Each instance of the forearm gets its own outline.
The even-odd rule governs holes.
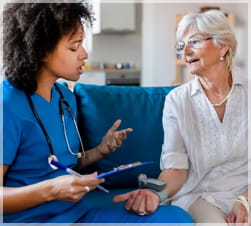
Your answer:
[[[98,146],[96,147],[91,149],[85,152],[85,158],[80,159],[77,166],[77,169],[81,169],[80,170],[90,165],[107,156],[107,155],[102,154],[99,149],[100,147]]]
[[[179,169],[167,169],[162,171],[159,177],[160,180],[167,182],[166,188],[167,194],[168,192],[168,197],[172,197],[173,196],[178,192],[185,182],[187,177],[187,170]]]
[[[52,190],[52,185],[48,180],[43,182],[27,186],[21,187],[2,187],[3,191],[3,213],[6,214],[17,212],[23,210],[34,207],[43,203],[49,201],[53,200]]]
[[[79,160],[78,164],[76,168],[80,170],[85,167],[103,158],[104,158],[113,152],[119,147],[123,144],[122,143],[126,138],[128,133],[134,131],[130,128],[125,129],[118,131],[117,130],[120,124],[121,124],[121,120],[117,120],[113,125],[107,132],[105,135],[102,139],[101,143],[96,147],[87,151],[86,152],[85,158]]]

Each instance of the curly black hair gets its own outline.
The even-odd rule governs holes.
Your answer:
[[[5,76],[9,81],[13,82],[15,86],[31,94],[35,92],[37,85],[36,75],[43,65],[43,60],[47,54],[51,52],[56,46],[57,42],[61,39],[63,35],[75,33],[80,23],[90,25],[92,26],[93,16],[87,4],[81,3],[10,3],[5,6],[3,14],[3,63]]]

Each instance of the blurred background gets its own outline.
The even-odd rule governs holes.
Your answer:
[[[240,1],[231,1],[237,3],[217,3],[223,1],[209,1],[213,3],[164,3],[166,1],[157,1],[162,3],[158,3],[152,0],[147,1],[135,0],[88,0],[92,7],[96,19],[92,29],[87,29],[88,34],[85,43],[89,56],[86,65],[85,73],[81,76],[78,82],[89,84],[106,85],[128,85],[151,86],[166,86],[185,83],[192,78],[182,60],[177,60],[174,47],[176,42],[175,37],[176,26],[181,17],[185,14],[213,8],[223,11],[227,16],[235,31],[238,43],[236,62],[240,67],[244,75],[248,76],[248,43],[248,9],[251,3],[243,3]],[[3,1],[0,2],[0,23],[2,18]],[[0,32],[0,50],[2,50],[2,32]],[[0,59],[0,64],[2,64],[2,53]],[[4,73],[1,73],[0,80],[2,79]]]
[[[176,26],[181,17],[185,14],[193,12],[199,12],[204,10],[217,9],[225,13],[236,34],[238,45],[238,49],[236,58],[236,62],[240,67],[244,75],[248,75],[248,3],[182,3],[131,3],[112,3],[96,0],[91,1],[95,15],[96,20],[93,29],[89,33],[86,41],[86,45],[89,55],[86,71],[79,81],[85,83],[103,85],[129,85],[152,86],[166,86],[185,83],[192,78],[182,60],[177,60],[174,47],[176,42],[175,37]]]

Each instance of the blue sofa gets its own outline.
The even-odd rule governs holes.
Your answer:
[[[111,154],[106,158],[99,161],[81,173],[90,173],[96,171],[99,173],[109,171],[116,167],[138,161],[143,162],[150,161],[154,161],[154,164],[147,165],[133,169],[120,174],[109,177],[102,185],[111,191],[109,194],[103,192],[97,189],[89,193],[86,197],[88,201],[93,208],[99,207],[124,205],[124,203],[116,204],[111,201],[114,195],[123,193],[137,188],[138,184],[137,180],[138,174],[143,173],[150,177],[158,177],[160,170],[159,164],[163,140],[162,113],[165,97],[174,87],[149,87],[115,86],[106,86],[86,85],[77,83],[74,87],[74,91],[77,101],[79,112],[79,126],[85,149],[87,150],[98,145],[106,132],[117,119],[121,119],[123,121],[118,129],[133,128],[134,131],[128,135],[122,146],[117,149],[117,151]]]

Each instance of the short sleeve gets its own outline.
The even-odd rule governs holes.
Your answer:
[[[20,146],[21,134],[20,117],[19,117],[21,109],[20,107],[23,103],[22,99],[23,93],[19,90],[14,88],[10,82],[4,79],[0,85],[0,91],[1,97],[0,95],[1,115],[0,126],[2,133],[1,140],[2,138],[1,147],[1,164],[11,165],[15,159],[19,146]]]
[[[163,118],[162,118],[164,133],[164,142],[162,146],[162,152],[161,156],[160,165],[161,170],[172,168],[177,169],[188,169],[189,165],[188,162],[188,158],[183,138],[182,137],[178,121],[178,114],[176,109],[178,105],[176,102],[178,98],[173,97],[173,92],[166,96],[163,112]]]
[[[4,101],[3,108],[3,118],[1,128],[3,128],[3,147],[2,145],[3,151],[3,157],[1,163],[2,164],[10,165],[13,161],[15,158],[18,148],[20,144],[21,131],[20,129],[18,116],[18,112],[14,113],[16,112],[11,111],[9,106]]]

